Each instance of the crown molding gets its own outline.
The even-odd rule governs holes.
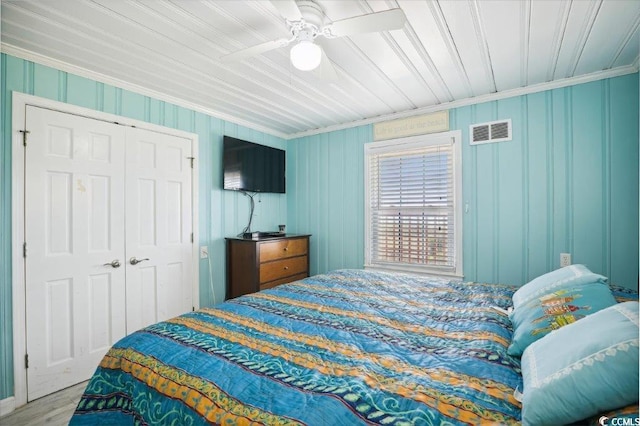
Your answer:
[[[87,78],[159,100],[202,113],[239,125],[274,136],[284,139],[290,138],[287,134],[267,127],[261,126],[251,122],[208,107],[179,98],[97,72],[27,50],[10,44],[2,43],[0,47],[0,52],[8,54],[25,60],[30,61],[65,72]]]
[[[167,102],[199,112],[236,124],[287,140],[309,136],[392,120],[451,109],[541,92],[630,74],[638,72],[640,55],[636,58],[633,64],[574,77],[566,78],[483,95],[385,115],[289,134],[255,124],[228,114],[182,99],[102,74],[8,44],[4,43],[0,46],[0,52],[67,72]]]
[[[403,118],[446,110],[514,97],[536,93],[615,77],[621,76],[638,72],[638,57],[636,61],[631,65],[616,68],[568,78],[516,88],[440,104],[366,119],[311,130],[288,135],[287,139],[293,139],[355,127]]]

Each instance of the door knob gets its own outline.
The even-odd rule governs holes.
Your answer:
[[[118,259],[116,259],[112,261],[113,262],[103,264],[103,266],[110,266],[114,268],[117,268],[121,266],[121,264]]]
[[[132,257],[129,262],[130,262],[131,265],[135,265],[141,262],[146,261],[151,259],[148,258],[140,259],[136,259],[136,257]]]

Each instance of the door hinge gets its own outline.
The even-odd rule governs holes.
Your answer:
[[[23,244],[23,258],[26,258],[27,256],[27,245],[25,241]]]
[[[28,369],[29,367],[29,359],[28,354],[25,354],[25,368]]]
[[[195,311],[195,307],[193,305],[192,307],[192,311]]]
[[[195,234],[191,233],[191,243],[195,242],[194,241],[194,235]]]
[[[23,146],[27,147],[27,135],[31,132],[27,130],[19,130],[20,133],[22,133],[23,139]]]
[[[190,161],[191,168],[193,169],[194,167],[194,163],[195,157],[187,157]]]

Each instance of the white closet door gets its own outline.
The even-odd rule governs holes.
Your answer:
[[[26,270],[26,309],[28,368],[27,373],[28,401],[88,379],[109,347],[125,334],[125,266],[124,215],[125,127],[31,106],[26,111],[26,126],[29,131],[25,168],[25,239],[27,243]]]
[[[189,139],[136,129],[127,129],[126,196],[127,297],[127,334],[153,323],[176,316],[192,309],[192,241],[191,167],[192,147]]]

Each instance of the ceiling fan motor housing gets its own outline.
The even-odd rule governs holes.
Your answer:
[[[320,6],[313,1],[309,0],[299,0],[297,4],[303,19],[305,23],[309,24],[314,27],[314,32],[317,34],[324,24],[324,12]]]

